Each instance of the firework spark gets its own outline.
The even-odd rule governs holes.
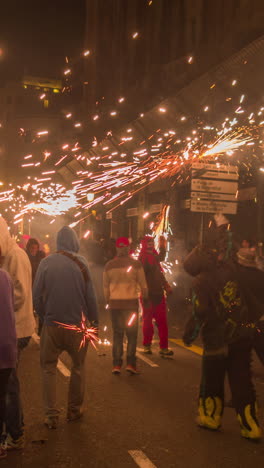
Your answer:
[[[136,315],[138,314],[134,313],[133,313],[129,319],[128,324],[128,326],[131,326],[135,320],[136,319]]]
[[[87,326],[85,318],[83,316],[80,326],[67,324],[55,321],[53,322],[59,325],[59,327],[66,329],[76,331],[74,332],[82,334],[82,339],[80,345],[79,350],[86,345],[87,342],[90,342],[92,346],[96,349],[96,345],[95,343],[99,341],[98,336],[98,328],[93,327],[89,327]]]
[[[49,216],[57,216],[66,213],[70,209],[77,206],[77,202],[75,192],[74,190],[69,190],[71,191],[66,192],[60,196],[54,198],[50,196],[46,196],[44,202],[32,202],[25,206],[24,213],[28,212],[35,211],[45,214]]]
[[[242,134],[227,135],[223,135],[225,136],[219,138],[215,143],[211,145],[211,147],[203,153],[202,157],[210,156],[232,152],[241,147],[252,142],[253,141],[251,136],[246,136]]]

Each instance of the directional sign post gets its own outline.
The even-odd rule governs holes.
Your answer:
[[[238,168],[235,166],[231,166],[216,164],[207,164],[197,163],[192,165],[191,198],[191,211],[195,212],[212,213],[236,214],[237,208],[238,177]]]

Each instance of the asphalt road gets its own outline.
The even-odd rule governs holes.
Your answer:
[[[61,415],[58,429],[50,431],[43,424],[43,416],[38,344],[32,340],[22,355],[19,369],[26,426],[26,447],[21,451],[9,453],[7,459],[0,462],[2,468],[8,467],[17,468],[55,467],[78,468],[90,467],[103,468],[191,468],[262,468],[264,457],[264,443],[254,444],[240,438],[239,428],[233,409],[226,408],[221,432],[213,433],[197,428],[195,424],[197,397],[200,369],[200,355],[182,347],[171,341],[175,354],[173,359],[163,359],[159,357],[156,343],[154,355],[148,357],[149,363],[139,358],[140,375],[134,376],[126,375],[125,369],[120,376],[112,376],[111,371],[111,345],[101,345],[98,351],[89,348],[86,364],[87,383],[85,404],[86,410],[83,419],[77,422],[67,423],[65,419],[67,388],[69,378],[58,370],[58,399]],[[260,418],[264,425],[264,370],[258,364],[254,372],[256,376],[261,411]],[[64,364],[63,372],[71,366],[67,355],[62,355],[61,359]],[[111,341],[111,330],[109,326],[101,336]],[[170,338],[177,338],[178,328],[171,328]]]

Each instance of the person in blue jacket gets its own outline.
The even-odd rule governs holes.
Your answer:
[[[83,413],[84,387],[84,364],[87,351],[87,341],[81,346],[83,335],[71,329],[67,329],[57,323],[79,326],[84,319],[97,330],[98,324],[98,315],[96,299],[86,260],[78,254],[79,248],[79,241],[75,232],[69,226],[65,226],[57,233],[57,252],[43,259],[39,266],[33,286],[33,295],[34,309],[43,322],[43,326],[40,341],[40,358],[43,377],[43,390],[45,410],[45,424],[52,429],[57,427],[59,413],[56,403],[56,369],[59,356],[62,351],[67,351],[72,360],[72,367],[69,388],[67,418],[70,421],[80,418]]]

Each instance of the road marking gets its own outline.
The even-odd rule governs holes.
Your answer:
[[[59,358],[58,360],[57,367],[60,372],[66,377],[70,377],[71,373],[69,370],[63,363]],[[40,337],[35,333],[32,334],[32,338],[39,346],[40,342]]]
[[[156,465],[154,465],[142,451],[138,450],[129,450],[128,452],[135,462],[140,468],[157,468]]]
[[[200,347],[195,345],[191,345],[190,347],[185,346],[182,340],[180,339],[174,339],[172,338],[168,340],[172,342],[173,342],[179,346],[183,347],[185,349],[201,356],[203,355],[203,349]]]
[[[137,357],[152,367],[158,367],[160,366],[156,364],[148,358],[142,355],[141,353],[141,349],[139,348],[137,348],[137,351],[139,352],[136,353]]]

